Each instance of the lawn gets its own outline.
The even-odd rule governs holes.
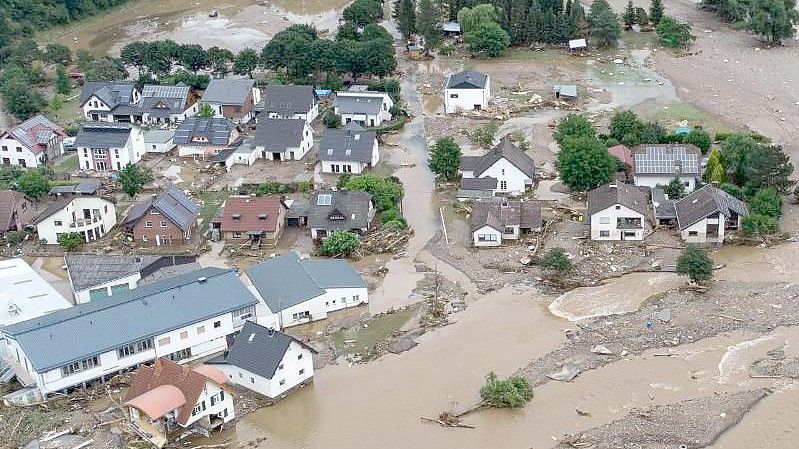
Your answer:
[[[349,354],[358,353],[363,354],[367,353],[379,343],[385,340],[398,331],[415,315],[416,307],[409,307],[403,310],[399,310],[393,313],[379,315],[372,318],[366,323],[369,327],[364,327],[360,324],[357,328],[337,331],[333,336],[335,346],[338,352],[342,354]]]
[[[56,173],[71,173],[77,171],[79,161],[78,156],[76,152],[66,153],[61,157],[54,160],[53,165],[53,171]]]
[[[219,209],[222,204],[231,193],[225,189],[220,191],[206,191],[195,193],[195,199],[201,201],[202,203],[199,214],[201,221],[201,230],[206,230],[211,220]]]

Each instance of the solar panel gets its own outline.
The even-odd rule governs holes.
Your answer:
[[[317,205],[322,206],[330,206],[332,203],[332,195],[330,194],[319,194],[317,200]]]
[[[699,159],[697,154],[687,151],[685,147],[677,146],[642,146],[643,152],[638,152],[634,154],[634,159],[636,172],[640,174],[673,174],[678,173],[695,174],[699,174]]]

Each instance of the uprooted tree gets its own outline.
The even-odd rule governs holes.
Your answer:
[[[504,379],[499,379],[496,373],[491,372],[486,375],[486,382],[480,389],[481,405],[485,406],[503,408],[518,408],[523,406],[533,398],[533,390],[528,381],[523,377],[514,375]]]

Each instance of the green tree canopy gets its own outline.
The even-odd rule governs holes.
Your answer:
[[[758,189],[749,201],[749,207],[750,213],[771,217],[776,219],[780,218],[782,211],[782,198],[775,188],[771,187]]]
[[[432,50],[438,48],[441,44],[443,36],[440,24],[441,12],[437,0],[419,0],[418,5],[417,20],[416,25],[417,33],[423,37],[426,51]]]
[[[339,229],[334,231],[326,238],[325,238],[320,247],[320,251],[323,255],[339,257],[340,256],[348,256],[357,250],[360,246],[360,242],[357,236],[351,232]]]
[[[596,137],[596,130],[593,124],[589,122],[585,116],[578,114],[570,114],[560,121],[554,134],[554,137],[557,142],[562,145],[565,140],[569,138],[576,138],[585,137],[592,138]]]
[[[499,23],[501,18],[497,7],[489,3],[481,3],[470,8],[466,7],[459,10],[457,14],[457,20],[461,28],[462,33],[467,33],[477,29],[481,25],[489,23]]]
[[[437,140],[436,144],[432,147],[429,165],[432,172],[442,179],[447,181],[451,181],[457,178],[461,155],[461,149],[451,137],[444,137]]]
[[[752,213],[742,218],[742,230],[745,236],[750,237],[756,237],[770,235],[777,233],[779,230],[779,223],[776,218],[764,215]]]
[[[470,47],[471,53],[484,53],[490,57],[496,57],[502,54],[510,44],[510,37],[506,31],[496,22],[487,22],[479,25],[474,29],[464,35],[464,40]]]
[[[694,244],[689,244],[682,252],[678,258],[676,270],[679,274],[688,276],[691,281],[697,283],[702,283],[712,278],[713,272],[713,262],[704,249]]]
[[[152,180],[152,176],[148,170],[143,168],[136,164],[127,164],[119,173],[118,180],[122,187],[122,190],[131,198],[135,196],[143,187],[145,185]]]
[[[71,52],[69,48],[62,44],[54,43],[50,43],[46,45],[45,51],[42,53],[42,57],[45,62],[52,64],[68,64],[71,62],[72,58]]]
[[[17,190],[34,199],[38,199],[48,193],[49,189],[49,180],[45,175],[35,170],[28,170],[20,175],[17,180]]]
[[[76,250],[84,241],[83,236],[79,233],[72,232],[70,233],[64,233],[59,235],[57,239],[57,243],[62,246],[65,252],[72,252]]]
[[[633,135],[637,138],[643,127],[643,125],[635,113],[629,110],[617,112],[612,116],[609,127],[610,135],[622,143],[627,135]]]
[[[698,147],[704,155],[710,148],[712,143],[712,139],[709,133],[708,133],[700,126],[695,126],[688,134],[684,136],[683,141],[685,143],[692,144]],[[665,23],[665,17],[664,20],[660,22]]]
[[[208,60],[215,76],[222,77],[229,72],[228,64],[234,61],[235,57],[231,51],[220,47],[212,46],[207,51]],[[257,65],[258,54],[253,51],[255,60]]]
[[[519,408],[523,406],[533,398],[533,390],[528,381],[524,378],[520,376],[511,376],[506,379],[499,379],[495,372],[490,372],[486,377],[485,384],[481,387],[479,392],[483,404],[488,406],[502,408]]]
[[[128,77],[128,73],[121,60],[107,57],[101,57],[90,62],[88,68],[85,73],[85,77],[87,81],[106,81],[123,80]]]
[[[591,5],[588,19],[590,26],[590,34],[593,42],[597,47],[611,46],[615,46],[621,35],[621,28],[617,17],[610,7],[606,0],[595,0]]]
[[[254,49],[248,48],[243,48],[235,57],[233,67],[234,74],[245,75],[251,78],[254,70],[256,69],[258,62],[258,54]]]
[[[796,32],[795,26],[799,23],[799,13],[796,9],[796,0],[752,0],[750,4],[750,29],[755,33],[763,37],[769,42],[776,44],[780,44],[783,39],[792,38]]]
[[[214,108],[210,105],[206,103],[203,103],[199,106],[197,114],[196,114],[198,118],[213,118],[216,114]]]
[[[379,211],[383,211],[391,209],[397,209],[402,196],[402,187],[393,179],[371,174],[363,174],[350,178],[345,185],[345,189],[357,191],[364,191],[371,194],[376,207]]]
[[[649,15],[651,21],[654,25],[658,25],[664,15],[664,8],[661,0],[652,0],[650,8]]]
[[[617,168],[617,159],[608,153],[607,148],[602,142],[595,138],[587,137],[568,138],[563,142],[557,160],[557,167],[562,181],[573,190],[583,191],[592,189],[611,180]]]
[[[383,13],[382,2],[375,0],[356,0],[345,8],[342,14],[343,19],[350,22],[359,27],[362,27],[368,24],[377,22],[382,19]]]
[[[178,47],[178,59],[183,66],[195,73],[200,69],[207,68],[210,62],[206,52],[199,44],[185,44]]]
[[[573,270],[573,265],[563,248],[557,247],[550,250],[541,258],[540,265],[544,268],[559,274],[564,274]]]
[[[59,64],[56,69],[56,93],[65,95],[69,94],[71,90],[71,81],[66,72],[64,66]]]
[[[705,181],[714,183],[720,185],[726,182],[726,166],[718,149],[713,149],[710,153],[704,172],[704,177]]]
[[[661,42],[668,47],[673,48],[679,48],[688,49],[696,37],[691,34],[691,25],[686,22],[681,22],[669,16],[664,16],[659,21],[656,27],[656,32]]]
[[[678,200],[684,197],[686,193],[685,186],[681,180],[677,177],[674,177],[668,184],[664,185],[657,185],[658,188],[662,189],[669,199],[674,200]]]
[[[398,0],[395,4],[393,15],[393,17],[396,21],[399,30],[406,39],[410,39],[416,32],[416,0]]]

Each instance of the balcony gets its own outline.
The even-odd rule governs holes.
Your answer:
[[[71,228],[82,228],[98,223],[100,220],[99,216],[98,218],[84,219],[79,219],[72,223],[69,223],[68,227]]]
[[[642,222],[641,218],[618,218],[616,226],[617,229],[628,229],[632,230],[637,229],[642,229]]]

